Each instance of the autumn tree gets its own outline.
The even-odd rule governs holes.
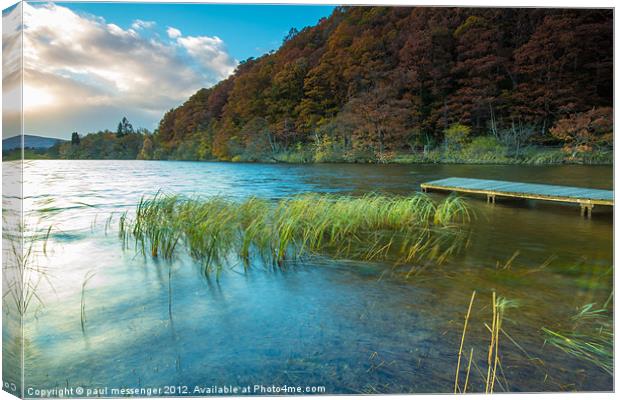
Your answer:
[[[458,123],[454,123],[447,128],[444,132],[444,143],[445,147],[449,150],[461,150],[469,140],[471,132],[471,128],[469,126]]]
[[[496,25],[482,16],[471,15],[453,33],[456,40],[456,61],[452,70],[453,75],[456,82],[456,89],[450,97],[450,107],[451,119],[473,127],[479,131],[485,130],[488,121],[491,130],[497,130],[497,105],[501,102],[499,84],[505,77],[500,68],[504,60],[500,55],[499,31]]]
[[[417,134],[414,142],[427,144],[444,129],[449,125],[448,97],[453,85],[452,69],[454,64],[453,56],[455,41],[450,28],[454,23],[452,13],[445,10],[422,8],[414,8],[408,16],[401,23],[400,27],[403,44],[398,53],[399,63],[391,78],[393,82],[409,93],[410,98],[415,108],[413,112],[418,113],[414,128]]]
[[[409,103],[405,100],[396,98],[395,93],[388,87],[383,85],[352,100],[348,106],[346,112],[354,124],[353,138],[356,146],[369,148],[380,155],[387,151],[399,150],[404,146],[408,132],[408,123],[410,119],[410,110]]]
[[[152,139],[149,135],[145,135],[144,138],[142,146],[138,155],[137,158],[141,160],[148,160],[152,159],[153,155],[153,143]]]
[[[272,156],[278,151],[278,146],[275,140],[274,136],[270,130],[269,125],[266,119],[259,117],[255,117],[243,126],[239,133],[241,142],[249,159],[255,161],[268,156]]]
[[[578,153],[584,153],[591,152],[594,148],[611,144],[613,139],[613,110],[610,106],[609,107],[594,108],[586,112],[574,114],[569,117],[561,119],[550,129],[550,133],[556,138],[565,143],[564,149],[569,152],[574,156]]]
[[[530,121],[540,128],[542,135],[552,125],[553,121],[573,113],[587,110],[589,107],[610,104],[612,81],[611,65],[612,61],[612,33],[611,14],[603,10],[562,10],[545,18],[532,34],[530,40],[515,51],[516,70],[519,75],[519,83],[513,95],[515,102],[515,110],[520,117]]]
[[[296,117],[296,107],[304,96],[304,79],[308,70],[307,59],[301,58],[284,65],[281,70],[274,75],[269,90],[265,93],[267,105],[267,113],[271,120],[275,121],[285,117]]]

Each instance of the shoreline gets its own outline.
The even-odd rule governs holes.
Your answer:
[[[96,158],[73,159],[40,157],[34,158],[14,158],[3,156],[2,162],[22,161],[38,161],[42,160],[57,161],[148,161],[158,162],[162,161],[183,162],[218,163],[233,164],[265,164],[306,165],[375,165],[379,166],[394,165],[477,165],[500,166],[558,166],[562,165],[583,166],[614,166],[613,161],[605,162],[582,162],[565,160],[560,162],[542,162],[538,163],[523,161],[508,161],[504,162],[494,161],[482,161],[478,160],[466,161],[411,161],[403,162],[399,161],[381,162],[336,161],[308,162],[298,162],[265,160],[245,161],[238,161],[214,159],[208,160],[168,159],[151,159],[147,160],[139,159],[118,159]]]
[[[101,158],[92,153],[93,157],[81,157],[77,153],[73,156],[61,156],[49,149],[24,148],[23,153],[19,148],[3,152],[3,162],[23,159],[28,160],[50,159],[59,160],[115,160],[191,161],[212,162],[278,164],[339,164],[416,165],[444,164],[448,165],[607,165],[612,166],[614,159],[613,149],[607,148],[593,149],[587,152],[571,152],[557,147],[533,146],[525,148],[518,152],[514,152],[503,149],[501,151],[488,149],[475,151],[466,148],[458,150],[441,149],[437,148],[423,152],[396,152],[374,153],[336,152],[323,156],[309,149],[283,150],[275,153],[263,152],[254,154],[242,153],[229,157],[215,157],[211,155],[202,157],[174,154],[162,154],[158,157],[144,157],[140,154],[127,154],[117,159],[115,154],[108,154]]]

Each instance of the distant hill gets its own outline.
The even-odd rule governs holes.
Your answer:
[[[24,148],[41,149],[47,149],[60,142],[65,142],[66,140],[56,138],[52,138],[26,134],[24,137]],[[2,151],[4,152],[13,150],[19,148],[21,145],[21,136],[18,135],[2,140]]]

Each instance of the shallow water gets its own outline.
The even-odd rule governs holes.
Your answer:
[[[407,194],[418,190],[421,182],[452,176],[510,180],[612,189],[612,167],[560,166],[549,167],[432,165],[282,165],[128,161],[29,161],[24,168],[26,224],[31,229],[45,230],[52,225],[46,256],[41,253],[35,262],[45,267],[45,277],[36,289],[41,301],[33,301],[25,317],[25,389],[77,388],[137,388],[185,385],[192,395],[195,387],[264,385],[324,386],[327,393],[428,392],[452,392],[463,319],[473,289],[477,292],[464,349],[475,348],[469,391],[483,391],[489,335],[483,325],[490,322],[491,291],[516,302],[517,306],[506,311],[503,327],[513,340],[500,338],[502,375],[496,391],[613,390],[612,377],[593,364],[576,359],[545,343],[540,328],[563,329],[570,325],[569,319],[584,303],[604,303],[612,289],[612,210],[596,207],[592,220],[582,219],[576,206],[500,200],[493,206],[478,198],[468,198],[475,214],[469,247],[442,265],[420,265],[409,278],[389,264],[313,258],[276,270],[257,265],[247,271],[234,265],[218,281],[203,278],[199,266],[183,255],[171,263],[146,259],[132,251],[122,251],[115,224],[106,229],[106,218],[133,209],[142,196],[163,192],[205,196],[220,195],[241,199],[250,196],[275,199],[306,192],[333,192],[357,195],[372,192]],[[88,273],[94,274],[83,290],[82,285]],[[81,322],[82,298],[85,318],[84,331]]]

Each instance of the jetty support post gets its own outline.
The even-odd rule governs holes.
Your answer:
[[[589,219],[591,219],[592,215],[592,210],[594,206],[593,204],[589,203],[580,203],[581,211],[581,215],[582,217],[586,217]]]
[[[487,203],[495,204],[495,194],[487,194]]]

